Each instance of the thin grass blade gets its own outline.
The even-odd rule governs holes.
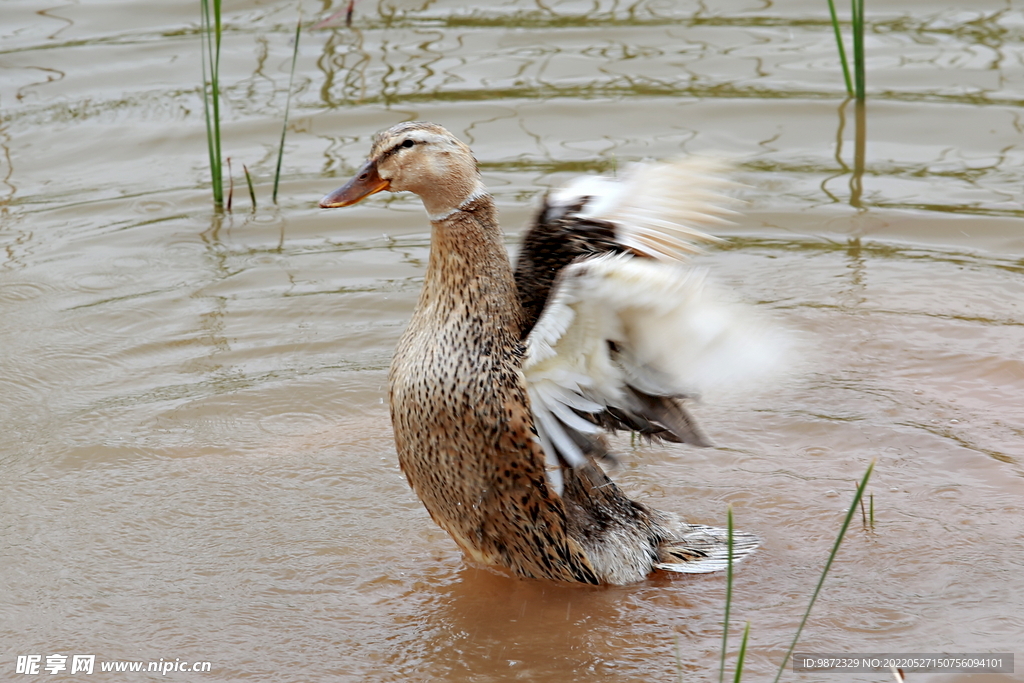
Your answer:
[[[721,648],[719,682],[724,683],[724,675],[730,619],[730,614],[732,597],[734,545],[733,530],[734,532],[732,507],[730,503],[727,510],[727,579],[723,636]]]
[[[873,471],[874,461],[872,461],[858,487],[853,501],[850,506],[843,524],[837,537],[808,606],[774,680],[777,683],[780,679],[800,637],[801,632],[807,621],[810,613],[822,587],[857,508]]]
[[[224,203],[223,188],[223,168],[220,133],[219,80],[219,64],[221,36],[220,0],[213,0],[212,8],[209,0],[201,0],[201,53],[203,76],[203,99],[208,151],[211,171],[211,182],[215,207],[222,208]]]
[[[201,52],[202,74],[202,92],[207,139],[208,153],[212,176],[216,175],[215,169],[216,159],[213,143],[209,91],[209,70],[208,61],[209,21],[210,21],[208,4],[207,0],[200,0],[201,8]],[[214,201],[217,201],[216,183],[213,182]]]
[[[854,62],[854,92],[857,102],[864,103],[866,95],[866,81],[864,39],[864,0],[851,0],[852,10],[852,23]]]
[[[252,210],[255,211],[257,206],[256,197],[254,190],[253,182],[250,173],[247,168],[247,166],[243,164],[243,169],[247,184],[251,201],[252,206]]]
[[[744,664],[750,629],[750,621],[746,622],[746,623],[737,660],[736,670],[734,676],[734,683],[740,683]]]
[[[219,65],[221,52],[222,32],[222,25],[221,0],[212,0],[214,27],[214,49],[211,60],[212,68],[211,73],[213,125],[214,141],[217,154],[218,170],[218,186],[220,196],[223,201],[222,169],[223,171],[220,121],[221,123],[220,108]]]
[[[290,106],[290,102],[293,86],[294,76],[301,33],[301,23],[302,19],[300,6],[299,18],[297,22],[294,39],[294,44],[286,104],[281,136],[276,165],[272,197],[272,200],[276,205],[281,171]]]
[[[854,97],[854,89],[850,74],[850,71],[842,38],[839,22],[834,4],[834,0],[828,0],[829,9],[839,54],[847,93],[849,97]]]
[[[201,10],[201,27],[200,31],[201,43],[202,85],[202,93],[204,109],[204,117],[206,129],[208,153],[212,175],[215,175],[215,154],[213,144],[209,91],[209,67],[208,62],[210,23],[209,9],[207,0],[200,0]],[[214,199],[216,204],[216,190],[214,182]]]
[[[234,187],[233,184],[233,172],[231,162],[231,158],[227,156],[226,160],[228,168],[228,183],[229,183],[226,207],[227,212],[231,212],[232,208]]]

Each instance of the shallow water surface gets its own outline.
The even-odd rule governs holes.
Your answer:
[[[438,121],[471,143],[501,209],[511,248],[543,190],[581,172],[613,172],[629,160],[692,153],[728,155],[745,211],[696,264],[801,339],[802,353],[783,382],[747,394],[708,396],[695,412],[717,447],[703,450],[616,442],[625,456],[615,479],[634,496],[698,522],[722,524],[731,503],[738,525],[763,537],[763,548],[737,569],[729,666],[745,621],[752,625],[745,680],[772,676],[795,631],[861,475],[873,460],[874,528],[856,518],[802,637],[800,650],[824,652],[1024,652],[1024,210],[1024,12],[1012,3],[899,0],[869,9],[865,157],[856,159],[857,118],[844,93],[825,2],[506,2],[474,10],[453,2],[358,2],[351,29],[341,20],[311,28],[347,3],[306,5],[279,205],[269,202],[298,6],[277,1],[226,3],[222,82],[225,88],[224,145],[235,175],[234,211],[211,209],[202,114],[197,7],[182,3],[14,0],[0,6],[0,506],[0,679],[13,678],[17,654],[95,654],[98,661],[210,661],[209,674],[168,673],[167,680],[636,681],[717,679],[725,588],[724,576],[654,577],[636,586],[594,589],[515,580],[467,563],[419,505],[397,467],[385,403],[386,366],[419,294],[430,239],[421,207],[413,197],[376,198],[346,210],[319,211],[315,202],[358,167],[374,131],[410,117]],[[916,676],[929,682],[1024,680],[1019,674]],[[789,674],[787,680],[889,680],[888,674]],[[256,176],[257,209],[243,190],[242,163]]]

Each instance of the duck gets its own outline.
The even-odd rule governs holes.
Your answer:
[[[319,201],[322,208],[348,207],[378,192],[411,192],[421,199],[432,229],[423,285],[410,321],[395,350],[388,377],[389,405],[399,466],[433,521],[448,533],[470,561],[524,578],[593,585],[625,585],[642,581],[655,572],[691,574],[719,571],[751,554],[760,544],[754,533],[720,528],[693,523],[629,497],[609,476],[618,460],[607,436],[628,431],[649,440],[706,447],[711,444],[690,411],[709,364],[728,369],[758,363],[757,338],[741,311],[711,295],[705,273],[687,263],[705,244],[720,241],[702,229],[729,221],[729,203],[714,161],[687,159],[636,165],[617,179],[588,175],[546,195],[525,235],[513,268],[499,223],[495,201],[485,188],[472,149],[439,124],[411,120],[375,134],[368,157],[351,180]]]

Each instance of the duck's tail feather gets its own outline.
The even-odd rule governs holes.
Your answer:
[[[659,562],[654,565],[655,569],[677,573],[711,573],[727,569],[729,561],[728,529],[699,525],[688,525],[684,531],[673,538],[665,541],[658,547]],[[738,563],[753,552],[760,544],[760,540],[752,534],[733,529],[733,564]]]

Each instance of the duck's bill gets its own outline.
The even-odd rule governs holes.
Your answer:
[[[320,201],[319,206],[323,208],[333,208],[350,206],[375,193],[388,189],[389,181],[380,178],[374,161],[370,160],[365,163],[351,180],[343,186],[327,195]]]

